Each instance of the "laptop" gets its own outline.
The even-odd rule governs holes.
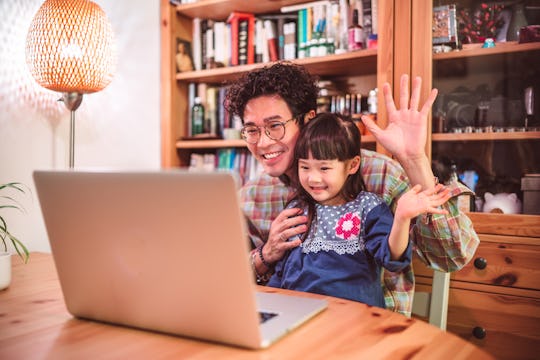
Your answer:
[[[35,171],[33,175],[59,279],[68,311],[76,317],[250,348],[265,348],[327,307],[326,300],[272,293],[257,292],[248,255],[250,248],[245,229],[246,225],[238,201],[235,177],[227,172],[196,173],[177,170],[129,172],[99,171]]]

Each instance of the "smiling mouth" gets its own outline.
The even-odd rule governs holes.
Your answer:
[[[284,152],[274,152],[270,153],[263,154],[260,156],[267,160],[270,160],[275,158],[282,154]]]

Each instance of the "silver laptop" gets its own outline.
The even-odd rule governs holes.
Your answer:
[[[62,171],[34,171],[34,180],[66,305],[70,313],[77,317],[252,348],[264,348],[326,308],[326,300],[257,292],[248,258],[249,248],[244,221],[238,202],[234,177],[228,173],[193,173],[178,171],[132,172]]]

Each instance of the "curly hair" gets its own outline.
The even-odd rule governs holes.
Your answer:
[[[228,89],[224,105],[231,116],[238,116],[243,122],[243,118],[246,105],[251,99],[266,95],[278,95],[286,102],[293,116],[299,118],[299,125],[303,125],[303,120],[300,116],[317,109],[317,98],[319,93],[318,78],[310,74],[303,66],[288,62],[278,62],[249,72],[245,74],[238,80],[232,83]]]

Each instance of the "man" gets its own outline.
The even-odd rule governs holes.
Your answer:
[[[240,194],[244,212],[248,220],[249,234],[255,248],[250,255],[258,283],[265,283],[272,273],[274,264],[284,256],[288,250],[300,245],[300,240],[286,241],[292,236],[303,233],[306,229],[306,218],[299,209],[282,210],[294,191],[289,186],[289,180],[295,171],[292,167],[294,149],[301,127],[315,115],[319,90],[316,79],[301,66],[290,63],[277,63],[270,66],[255,70],[245,75],[230,87],[227,96],[227,108],[231,115],[239,116],[244,123],[243,132],[259,136],[249,136],[248,149],[263,166],[264,172],[260,177],[246,184],[241,190]],[[376,193],[395,211],[397,199],[413,185],[420,184],[422,189],[433,188],[436,180],[424,149],[427,139],[427,116],[438,92],[434,89],[420,111],[418,112],[421,78],[414,79],[412,93],[409,99],[408,76],[401,77],[400,110],[396,109],[388,83],[382,87],[389,120],[388,128],[380,129],[370,118],[362,118],[365,124],[380,144],[390,151],[397,161],[375,152],[362,149],[362,175],[368,191]],[[419,216],[411,230],[411,240],[420,259],[433,269],[449,272],[460,269],[472,258],[479,242],[470,219],[459,210],[456,196],[471,191],[457,182],[450,186],[453,197],[442,207],[448,211],[448,215]],[[414,290],[414,275],[411,266],[397,274],[384,271],[383,285],[386,307],[410,317]]]

